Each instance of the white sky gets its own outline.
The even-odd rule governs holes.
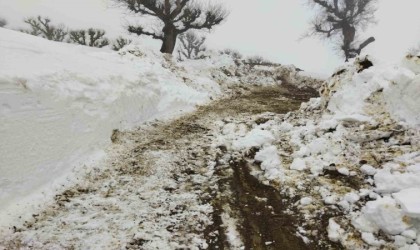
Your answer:
[[[332,73],[334,69],[343,63],[343,59],[337,56],[331,45],[315,38],[299,39],[308,29],[308,22],[312,14],[311,10],[305,4],[306,0],[224,0],[223,3],[227,5],[230,10],[230,16],[223,24],[213,30],[208,36],[208,47],[217,49],[230,48],[236,49],[246,55],[262,55],[274,61],[286,64],[293,64],[305,70],[328,75]],[[54,23],[63,23],[72,28],[80,28],[95,27],[107,30],[112,37],[125,32],[121,26],[127,22],[121,13],[121,10],[107,7],[109,0],[0,0],[0,17],[5,17],[13,28],[23,27],[22,18],[37,15],[46,15],[52,18]],[[379,0],[379,8],[376,14],[378,22],[366,31],[366,36],[374,36],[378,40],[367,47],[366,52],[386,61],[398,61],[406,51],[420,42],[420,0]]]

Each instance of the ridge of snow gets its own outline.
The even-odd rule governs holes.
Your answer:
[[[72,170],[98,161],[106,155],[103,151],[111,142],[111,136],[114,129],[129,129],[142,123],[155,119],[166,119],[194,109],[196,105],[204,103],[221,94],[220,85],[209,77],[208,73],[192,69],[188,71],[188,79],[185,77],[187,70],[174,70],[175,65],[167,58],[146,48],[134,44],[127,47],[118,53],[114,51],[51,41],[19,32],[0,28],[0,119],[1,123],[0,132],[2,140],[0,147],[0,169],[2,173],[0,179],[0,224],[7,223],[8,214],[13,213],[30,205],[34,205],[70,179]]]
[[[345,215],[329,218],[329,225],[326,229],[330,240],[341,243],[347,249],[364,249],[385,247],[407,249],[417,249],[420,244],[420,225],[418,221],[420,213],[420,185],[420,101],[420,64],[417,56],[409,55],[398,65],[389,65],[378,63],[370,58],[359,58],[326,81],[320,89],[321,96],[301,105],[300,110],[273,118],[267,115],[268,121],[265,125],[251,125],[251,130],[246,137],[235,135],[229,137],[235,146],[234,150],[245,152],[253,147],[259,148],[254,161],[260,163],[264,183],[279,187],[282,194],[301,199],[287,210],[298,210],[305,219],[304,225],[317,225],[321,216],[329,209],[335,214],[338,209]],[[278,164],[281,175],[271,172],[264,162],[277,155],[281,156]],[[298,232],[302,236],[312,240],[311,235],[302,232],[319,229],[315,226]],[[364,60],[373,61],[373,66],[366,69],[361,65]],[[257,135],[250,140],[250,134],[260,130],[264,126],[264,135]],[[275,137],[265,141],[265,135],[270,133]],[[354,238],[356,232],[360,237]]]

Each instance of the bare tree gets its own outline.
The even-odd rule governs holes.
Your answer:
[[[0,27],[3,27],[7,25],[7,21],[3,18],[0,18]]]
[[[48,18],[43,18],[40,16],[36,17],[38,18],[28,18],[23,21],[31,26],[31,30],[21,30],[24,32],[32,35],[39,36],[40,36],[49,40],[58,41],[62,42],[64,40],[68,33],[63,25],[55,26],[54,26],[50,24],[51,20]]]
[[[96,47],[101,48],[106,46],[110,44],[108,39],[104,37],[106,32],[104,30],[89,28],[91,29],[85,30],[78,30],[70,31],[69,36],[70,41],[74,43],[75,43],[92,47]]]
[[[128,28],[129,32],[139,35],[147,35],[157,39],[162,40],[161,52],[171,54],[173,53],[178,35],[192,29],[210,29],[214,26],[221,23],[227,16],[227,12],[219,5],[212,5],[206,6],[198,4],[196,0],[113,0],[124,5],[132,12],[139,14],[153,17],[159,20],[163,25],[161,31],[146,31],[142,26],[129,26]]]
[[[178,49],[179,57],[180,59],[184,58],[189,59],[197,59],[199,56],[200,52],[202,52],[206,50],[206,49],[203,45],[206,39],[205,37],[199,37],[195,32],[191,31],[189,31],[179,36],[180,44]]]
[[[345,59],[353,58],[360,54],[361,52],[366,46],[375,41],[373,36],[358,44],[356,41],[356,33],[358,29],[366,27],[374,21],[374,14],[376,10],[375,6],[376,0],[308,0],[316,6],[320,7],[320,10],[312,22],[312,31],[309,35],[318,35],[324,38],[331,39],[338,39],[340,49],[344,52]]]
[[[126,46],[132,43],[132,41],[128,39],[126,39],[122,37],[118,37],[113,44],[112,47],[113,50],[118,51],[125,47]]]

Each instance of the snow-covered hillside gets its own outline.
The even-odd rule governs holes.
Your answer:
[[[171,68],[171,63],[159,54],[147,49],[132,47],[117,53],[110,50],[100,49],[55,42],[13,31],[0,28],[0,132],[1,136],[0,153],[0,211],[5,212],[8,206],[17,202],[23,203],[23,197],[35,193],[40,193],[40,189],[49,190],[54,182],[61,183],[60,177],[67,176],[72,168],[80,166],[92,157],[97,158],[101,156],[101,152],[111,141],[110,137],[114,129],[127,129],[152,119],[168,117],[191,110],[198,104],[202,104],[221,93],[219,86],[216,82],[190,71],[188,75],[189,81]]]

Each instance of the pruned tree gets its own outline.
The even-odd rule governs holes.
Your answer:
[[[141,15],[150,16],[160,21],[162,26],[160,31],[147,30],[141,26],[129,26],[128,31],[135,34],[151,36],[152,38],[162,40],[162,46],[160,52],[165,53],[172,54],[175,48],[177,37],[191,29],[206,29],[210,30],[213,26],[220,24],[227,16],[227,12],[219,5],[211,5],[205,6],[201,4],[198,4],[196,0],[113,0],[122,4],[130,10],[130,11]]]
[[[126,39],[122,37],[118,37],[113,44],[112,47],[113,50],[118,51],[125,47],[126,46],[132,43],[132,41],[128,39]]]
[[[207,49],[203,45],[206,39],[203,35],[203,37],[199,37],[195,32],[191,31],[189,31],[179,36],[180,44],[178,48],[179,57],[180,59],[184,58],[189,59],[195,59],[199,58],[200,51],[201,52],[203,52]]]
[[[329,39],[336,39],[339,45],[340,50],[344,51],[345,60],[356,57],[366,46],[375,41],[375,37],[370,37],[359,44],[356,40],[358,30],[365,28],[374,21],[374,14],[376,10],[375,6],[376,0],[308,0],[313,4],[319,7],[319,11],[312,23],[312,32],[308,35],[317,35]]]
[[[43,18],[40,16],[36,17],[38,18],[33,18],[33,17],[25,19],[24,22],[30,25],[31,29],[29,30],[21,30],[24,32],[32,35],[39,36],[40,36],[49,40],[57,41],[61,42],[64,40],[68,33],[64,25],[55,26],[50,24],[51,20],[48,18]]]
[[[69,36],[69,40],[74,43],[87,46],[101,48],[106,46],[110,44],[108,39],[104,37],[106,33],[104,30],[89,28],[91,29],[85,30],[78,30],[70,31]]]
[[[3,27],[7,25],[7,21],[3,18],[0,18],[0,27]]]

